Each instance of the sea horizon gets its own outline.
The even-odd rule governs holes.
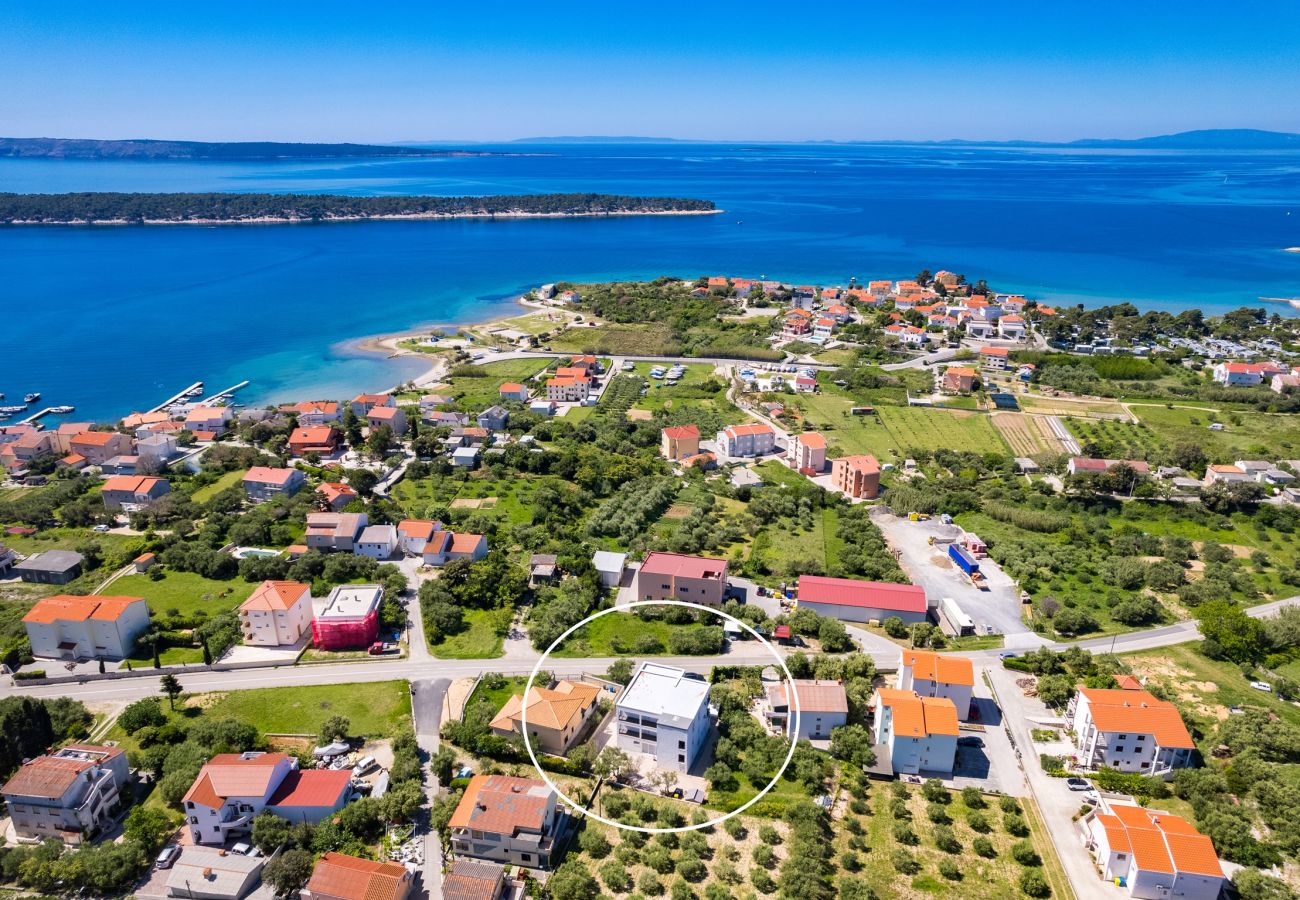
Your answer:
[[[812,145],[764,146],[684,142],[673,144],[525,145],[545,155],[226,162],[0,159],[0,190],[28,192],[95,190],[475,195],[574,191],[701,198],[727,210],[723,215],[544,220],[389,222],[207,226],[53,226],[0,228],[0,262],[7,274],[6,296],[20,313],[0,342],[7,360],[0,387],[11,398],[39,389],[43,404],[74,404],[76,419],[110,419],[155,404],[199,379],[214,391],[246,379],[252,382],[238,401],[253,404],[383,389],[425,371],[425,360],[385,359],[356,347],[362,339],[439,324],[460,325],[500,319],[519,295],[541,283],[721,274],[823,284],[910,277],[921,268],[945,268],[1054,305],[1131,302],[1141,310],[1198,308],[1209,315],[1248,305],[1291,316],[1296,310],[1258,298],[1300,296],[1300,237],[1300,156],[1295,153],[1173,153],[954,146]]]

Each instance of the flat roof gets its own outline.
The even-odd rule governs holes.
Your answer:
[[[701,706],[708,704],[709,684],[702,680],[687,677],[684,670],[652,662],[643,661],[617,703],[617,707],[657,717],[661,721],[683,729],[694,720]]]
[[[326,599],[325,605],[321,612],[316,615],[317,619],[336,618],[363,618],[379,605],[383,592],[381,585],[339,585],[333,589]]]

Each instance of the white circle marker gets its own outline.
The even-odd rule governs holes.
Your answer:
[[[799,699],[793,685],[793,677],[783,659],[771,643],[748,624],[721,610],[699,604],[675,600],[634,601],[620,607],[612,607],[596,612],[572,626],[552,642],[538,660],[528,678],[520,710],[524,744],[534,768],[556,796],[574,811],[617,829],[653,834],[662,833],[677,833],[701,830],[716,826],[742,813],[761,799],[774,788],[791,762],[796,748],[801,716]],[[793,711],[793,719],[788,725],[791,741],[786,757],[770,782],[752,798],[738,808],[719,817],[701,823],[671,828],[634,826],[604,817],[573,800],[564,793],[540,765],[528,735],[527,700],[544,661],[561,643],[578,629],[603,616],[633,609],[656,606],[674,606],[707,612],[731,621],[750,634],[770,651],[784,674]]]

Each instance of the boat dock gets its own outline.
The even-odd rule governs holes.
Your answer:
[[[223,400],[232,397],[238,391],[250,384],[249,380],[244,380],[235,385],[215,394],[214,394],[202,401],[201,405],[206,406],[210,406],[215,405],[217,401]]]
[[[147,411],[149,413],[156,413],[173,404],[185,398],[193,390],[203,387],[203,381],[198,381]]]
[[[19,424],[33,424],[42,418],[53,413],[53,407],[48,407],[40,410],[24,419],[20,420]]]

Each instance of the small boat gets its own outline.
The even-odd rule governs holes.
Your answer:
[[[49,412],[52,414],[67,414],[75,411],[75,407],[68,405],[62,405],[60,406],[55,406],[50,408]]]
[[[15,405],[9,406],[0,407],[0,412],[10,414],[23,411],[27,409],[27,405]]]
[[[32,403],[37,401],[41,398],[41,394],[38,392],[33,392],[25,395],[24,399],[26,403]]]

